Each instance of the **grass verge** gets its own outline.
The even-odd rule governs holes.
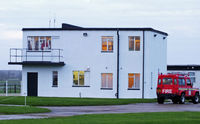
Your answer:
[[[82,115],[69,117],[42,119],[37,119],[19,120],[6,120],[0,121],[1,124],[172,124],[170,123],[179,124],[199,124],[200,122],[200,112],[161,112],[157,113],[140,113],[120,114],[110,114]]]
[[[50,110],[45,108],[40,108],[28,106],[0,106],[0,114],[20,114],[35,113],[41,113],[50,112]]]
[[[149,103],[156,102],[156,99],[117,99],[99,98],[73,98],[49,97],[27,97],[27,105],[34,106],[90,106],[107,105],[120,105],[124,104],[139,103]],[[24,97],[20,96],[0,96],[0,104],[8,104],[23,105],[24,103]]]

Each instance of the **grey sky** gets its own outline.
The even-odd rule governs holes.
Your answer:
[[[18,48],[22,46],[22,34],[21,29],[31,27],[48,27],[48,23],[49,19],[56,17],[56,27],[60,27],[62,23],[68,23],[80,26],[87,27],[150,27],[169,33],[168,42],[168,64],[200,64],[200,57],[197,55],[200,54],[200,6],[200,0],[0,0],[0,54],[1,58],[0,69],[19,69],[21,66],[8,66],[7,63],[9,60],[9,48]]]

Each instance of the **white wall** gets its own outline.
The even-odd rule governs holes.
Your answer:
[[[23,66],[23,76],[22,80],[23,84],[22,89],[22,95],[27,89],[27,72],[38,72],[38,96],[42,96],[71,97],[79,97],[79,93],[83,97],[115,98],[115,95],[117,87],[117,31],[23,31],[23,48],[27,48],[27,36],[59,36],[59,39],[52,38],[52,48],[59,48],[65,50],[63,51],[65,66]],[[143,48],[143,31],[120,31],[120,53],[119,88],[119,98],[142,98],[142,82]],[[150,88],[150,76],[152,71],[154,75],[153,82],[157,83],[157,71],[159,67],[161,73],[166,71],[166,40],[163,40],[161,35],[158,35],[155,39],[152,35],[154,34],[151,32],[146,32],[145,37],[145,98],[155,98],[155,89],[156,85],[154,83],[152,91]],[[73,83],[73,71],[76,70],[85,71],[89,67],[90,69],[90,87],[72,87]],[[109,53],[101,52],[101,36],[113,36],[114,43],[113,52]],[[113,90],[101,90],[101,73],[113,73]],[[128,73],[140,73],[140,90],[128,90]],[[140,36],[140,51],[128,51],[128,36]],[[58,87],[52,87],[52,71],[58,71]],[[88,33],[87,37],[83,37],[83,33]]]
[[[165,36],[154,32],[146,31],[145,32],[145,68],[145,72],[144,79],[145,77],[144,86],[144,97],[147,98],[156,98],[156,89],[157,85],[158,73],[166,73],[167,71],[167,40],[162,38],[167,36]],[[156,34],[156,37],[154,37],[154,34]]]

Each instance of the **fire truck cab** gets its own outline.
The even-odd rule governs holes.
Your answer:
[[[193,88],[193,85],[190,79],[191,78],[186,75],[176,74],[166,74],[164,75],[162,74],[158,76],[157,91],[156,89],[157,95],[157,100],[159,104],[163,104],[165,99],[171,99],[174,104],[180,103],[178,104],[183,104],[185,103],[185,99],[191,99],[194,104],[197,104],[199,101],[199,89],[197,88]]]

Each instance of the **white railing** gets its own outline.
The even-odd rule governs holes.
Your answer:
[[[10,63],[18,63],[22,62],[37,61],[42,61],[47,62],[45,61],[52,62],[63,62],[63,58],[62,54],[63,50],[62,49],[58,49],[42,50],[31,50],[20,48],[11,48],[10,51]]]

